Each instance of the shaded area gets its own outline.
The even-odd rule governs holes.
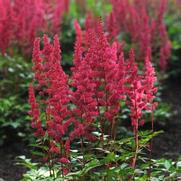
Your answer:
[[[0,147],[0,180],[3,179],[5,180],[3,181],[19,181],[22,176],[22,172],[23,174],[26,170],[26,169],[20,166],[16,165],[16,157],[20,155],[27,155],[28,153],[28,151],[25,145],[21,142],[16,142],[14,139],[14,143],[8,142],[10,143],[6,143],[6,145],[2,147]]]
[[[171,118],[168,122],[164,128],[163,126],[164,133],[155,138],[154,139],[154,149],[153,151],[154,157],[158,158],[162,157],[171,158],[175,161],[180,155],[181,157],[181,78],[173,78],[175,79],[166,80],[168,81],[163,84],[167,85],[166,89],[163,92],[163,96],[162,94],[163,101],[171,105],[172,114],[173,114]]]

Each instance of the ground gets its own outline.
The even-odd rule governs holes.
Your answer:
[[[2,181],[1,179],[1,178],[4,179],[3,181],[19,181],[21,177],[23,172],[25,172],[25,169],[21,167],[16,165],[16,156],[23,155],[23,154],[27,154],[27,149],[23,143],[19,142],[15,142],[13,143],[9,143],[6,145],[2,147],[0,147],[0,181]]]
[[[167,85],[166,89],[163,92],[162,99],[166,102],[171,105],[171,107],[173,115],[164,128],[164,133],[157,137],[154,141],[154,155],[157,157],[165,157],[174,159],[174,160],[181,156],[181,140],[180,142],[181,136],[181,81],[178,77],[178,79],[172,79],[168,81],[165,85]]]

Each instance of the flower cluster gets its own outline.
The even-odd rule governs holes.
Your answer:
[[[134,50],[130,51],[129,59],[125,60],[123,52],[120,48],[120,44],[116,42],[110,44],[103,30],[100,20],[94,20],[88,19],[84,33],[76,21],[75,26],[77,38],[76,38],[73,64],[71,77],[65,74],[61,66],[61,54],[58,36],[54,37],[53,45],[45,34],[43,40],[44,48],[40,51],[40,40],[37,38],[34,43],[33,60],[33,69],[35,74],[34,79],[35,90],[38,92],[37,98],[39,105],[36,101],[31,83],[29,93],[29,102],[31,106],[32,123],[38,123],[32,127],[37,130],[41,129],[43,133],[49,137],[49,148],[47,161],[53,158],[58,158],[66,173],[69,169],[70,159],[69,155],[70,151],[70,146],[75,140],[80,139],[83,145],[83,140],[91,141],[99,139],[92,133],[96,130],[101,132],[100,140],[104,141],[104,134],[110,135],[111,137],[116,135],[115,125],[117,120],[116,116],[121,112],[120,101],[126,101],[131,111],[131,120],[136,134],[139,126],[142,122],[143,111],[151,108],[155,109],[154,98],[156,91],[154,84],[156,80],[154,70],[150,61],[150,52],[148,49],[145,64],[145,73],[138,74],[138,68],[135,62]],[[41,110],[42,118],[45,120],[40,120],[40,114],[39,110]],[[92,28],[89,23],[94,23],[95,27]],[[41,136],[44,134],[35,134]]]
[[[68,104],[70,100],[69,96],[70,92],[68,85],[68,76],[64,72],[60,64],[61,56],[59,41],[58,36],[55,36],[54,39],[53,44],[50,44],[48,37],[45,34],[44,38],[43,36],[44,46],[43,50],[40,50],[40,39],[36,39],[34,43],[33,60],[33,69],[35,73],[34,82],[38,84],[38,86],[34,86],[39,94],[40,98],[39,100],[41,104],[41,110],[43,110],[45,118],[45,123],[39,120],[40,112],[39,114],[38,104],[35,99],[32,89],[32,85],[30,85],[29,92],[29,100],[31,107],[31,114],[33,117],[32,124],[37,123],[38,121],[38,126],[41,125],[44,129],[49,138],[48,146],[49,146],[47,161],[51,161],[49,160],[52,159],[52,154],[55,158],[60,157],[60,161],[67,159],[67,163],[70,161],[68,161],[70,146],[70,140],[65,137],[68,131],[68,128],[72,122],[68,108]],[[34,129],[38,127],[33,126]],[[37,133],[36,136],[40,136]]]
[[[23,53],[26,54],[31,52],[31,46],[36,36],[41,32],[45,32],[60,33],[60,26],[62,17],[65,12],[68,11],[69,1],[67,0],[40,0],[36,1],[32,0],[15,0],[13,1],[9,0],[3,1],[5,0],[0,0],[0,43],[1,41],[0,48],[0,52],[4,53],[10,45],[16,44],[21,49],[23,49]]]
[[[36,129],[35,130],[35,136],[37,137],[44,136],[44,131],[42,127],[42,124],[40,118],[40,114],[39,105],[36,100],[33,86],[34,85],[30,84],[29,89],[29,103],[31,106],[31,111],[29,113],[32,117],[32,128]]]
[[[166,0],[157,1],[135,0],[131,1],[125,0],[111,0],[112,5],[113,9],[111,13],[107,19],[107,29],[109,33],[109,39],[116,39],[120,32],[128,33],[131,39],[131,43],[133,43],[139,46],[139,53],[142,60],[145,57],[147,52],[147,49],[151,47],[153,53],[156,54],[160,50],[160,55],[155,55],[160,57],[159,65],[162,70],[166,69],[168,59],[170,55],[171,44],[168,37],[165,24],[164,23],[163,18],[167,3]]]
[[[154,69],[151,63],[150,56],[150,49],[147,50],[147,55],[145,58],[145,70],[143,75],[138,74],[138,68],[135,62],[135,57],[134,52],[135,51],[131,50],[129,56],[129,61],[127,67],[129,71],[127,78],[127,82],[129,86],[127,89],[128,101],[128,105],[131,111],[131,117],[132,125],[138,129],[139,125],[143,125],[144,124],[144,120],[142,120],[142,118],[143,110],[154,111],[156,107],[157,104],[154,99],[157,91],[157,89],[155,86],[156,78]]]
[[[11,1],[9,0],[6,1],[0,0],[0,49],[3,54],[4,54],[7,48],[8,46],[9,48],[10,41],[13,37],[13,24],[9,23],[13,21],[12,16],[13,14],[11,6]]]

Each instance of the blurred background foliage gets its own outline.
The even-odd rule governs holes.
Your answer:
[[[29,83],[32,78],[31,67],[30,69],[31,65],[30,61],[26,61],[23,57],[19,55],[15,55],[12,57],[8,55],[2,56],[1,54],[0,59],[0,79],[1,77],[0,86],[0,137],[1,137],[0,141],[0,145],[2,145],[4,140],[8,141],[12,139],[12,137],[24,137],[28,135],[29,131],[29,121],[30,119],[28,115],[29,106],[27,102],[27,91]]]
[[[168,71],[167,71],[169,75],[175,77],[179,77],[181,74],[181,59],[180,61],[181,53],[181,10],[180,12],[181,7],[181,3],[175,1],[173,0],[169,1],[169,7],[167,11],[167,13],[165,17],[165,22],[167,26],[168,31],[170,40],[171,40],[172,46],[172,53],[170,59],[169,65],[168,67]]]

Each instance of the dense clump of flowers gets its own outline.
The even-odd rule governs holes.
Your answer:
[[[102,134],[104,131],[104,126],[107,118],[108,122],[112,122],[114,117],[119,110],[119,102],[118,85],[117,87],[118,79],[118,73],[117,53],[116,46],[110,46],[103,32],[102,27],[99,21],[95,22],[96,26],[95,29],[98,31],[96,31],[89,26],[88,25],[85,33],[87,50],[83,50],[80,41],[80,31],[77,24],[76,25],[77,33],[78,37],[76,43],[74,60],[73,77],[72,76],[73,85],[76,89],[73,96],[74,102],[76,106],[75,110],[81,114],[81,119],[85,120],[87,125],[94,121],[97,116],[101,121],[101,126]],[[123,79],[119,76],[119,80]]]
[[[74,61],[74,67],[76,67],[72,69],[75,69],[72,71],[76,71],[76,68],[79,66],[82,59],[83,48],[82,46],[83,42],[82,38],[83,40],[83,35],[82,35],[83,33],[80,26],[76,20],[74,23],[74,25],[76,33],[76,40],[74,48],[74,59],[73,57]]]
[[[32,128],[36,129],[35,130],[35,135],[36,137],[40,137],[44,135],[44,131],[42,127],[42,124],[40,118],[40,114],[39,105],[36,100],[33,86],[34,85],[30,84],[29,89],[29,103],[31,106],[31,111],[29,113],[32,117]]]
[[[7,0],[7,1],[0,0],[0,51],[4,54],[7,48],[9,47],[11,39],[13,38],[13,28],[14,28],[12,23],[9,23],[13,21],[13,16],[12,18],[13,14],[11,6],[11,0]]]
[[[154,126],[153,113],[157,105],[157,102],[155,102],[155,94],[156,94],[158,89],[157,88],[156,86],[155,88],[155,82],[157,82],[156,74],[154,69],[151,63],[151,53],[149,48],[147,51],[147,55],[145,59],[145,68],[144,79],[143,83],[146,97],[146,100],[147,104],[146,109],[151,111],[152,113],[152,131],[154,128]]]
[[[152,131],[154,122],[153,117],[153,113],[156,107],[157,103],[154,99],[155,99],[155,95],[157,91],[157,88],[155,87],[156,79],[155,72],[153,67],[151,63],[151,59],[150,48],[149,50],[148,48],[147,53],[145,60],[145,69],[143,75],[138,74],[138,69],[137,65],[135,61],[135,55],[133,50],[130,51],[129,56],[129,60],[127,66],[127,68],[129,71],[127,75],[127,82],[129,86],[127,88],[127,96],[128,98],[127,103],[130,110],[131,123],[133,127],[133,129],[135,140],[135,152],[137,152],[139,148],[139,143],[138,132],[139,126],[144,126],[143,111],[152,111]],[[136,157],[135,157],[132,162],[132,166],[135,167],[136,161]]]
[[[50,32],[58,34],[60,31],[61,21],[64,13],[68,11],[69,4],[69,0],[60,0],[48,1],[40,0],[36,1],[32,0],[18,0],[10,1],[12,0],[3,1],[5,0],[0,0],[0,11],[1,9],[0,16],[0,43],[1,41],[0,48],[1,52],[5,52],[10,46],[17,45],[21,51],[25,54],[29,54],[32,50],[31,46],[35,38],[39,33],[44,32]]]
[[[59,32],[60,31],[60,27],[62,19],[63,16],[65,12],[68,12],[69,8],[69,2],[70,4],[69,0],[47,0],[45,4],[46,8],[45,6],[46,14],[46,18],[49,22],[50,29],[49,30],[49,31],[55,34]]]
[[[14,34],[15,42],[16,40],[18,42],[18,46],[24,51],[31,52],[31,48],[30,44],[33,42],[39,31],[43,31],[46,25],[46,23],[44,19],[44,15],[45,13],[43,1],[39,0],[41,1],[23,0],[24,1],[19,0],[15,0],[14,3],[11,8],[12,8],[13,14],[12,19],[13,17],[13,21],[9,22],[9,23],[13,24],[14,28]],[[27,49],[29,49],[30,47],[30,50]]]
[[[140,0],[142,1],[135,0],[131,1],[125,0],[111,0],[111,2],[113,9],[111,13],[107,19],[107,29],[109,33],[109,39],[117,39],[120,33],[127,33],[130,38],[130,42],[139,46],[139,57],[143,60],[146,55],[148,49],[150,46],[152,50],[155,57],[159,56],[159,62],[157,63],[163,71],[167,65],[167,61],[170,55],[171,44],[168,37],[165,24],[164,25],[163,17],[166,10],[166,0],[156,1],[150,1]],[[157,53],[159,50],[160,54],[158,56]]]
[[[69,126],[72,122],[69,118],[69,114],[70,114],[68,109],[69,97],[68,78],[62,69],[60,65],[61,55],[59,41],[58,36],[55,36],[53,43],[54,44],[50,44],[48,37],[44,35],[43,41],[44,39],[44,46],[43,50],[40,50],[40,40],[36,39],[34,44],[33,59],[33,70],[35,71],[35,75],[34,80],[36,85],[37,82],[39,86],[35,86],[40,97],[41,109],[45,115],[45,119],[46,121],[43,126],[45,131],[49,138],[48,146],[49,146],[47,161],[52,160],[52,154],[54,158],[60,157],[60,161],[67,159],[67,163],[70,161],[68,161],[70,146],[70,140],[65,138]],[[35,97],[32,90],[32,85],[30,85],[29,94],[29,100],[31,107],[31,114],[33,118],[32,122],[38,122],[40,125],[43,124],[39,119],[38,104],[35,100]],[[38,127],[33,126],[34,129]]]
[[[142,79],[141,75],[138,74],[138,69],[136,64],[135,59],[134,51],[132,49],[130,52],[128,66],[129,71],[127,79],[127,81],[129,84],[128,91],[129,105],[131,113],[131,120],[132,126],[138,129],[142,116],[142,110],[146,107],[146,103],[144,101],[144,88],[142,84]]]
[[[52,45],[45,34],[43,40],[44,48],[40,51],[40,39],[37,38],[34,43],[33,59],[34,83],[34,88],[37,93],[37,102],[35,97],[32,84],[29,89],[29,102],[31,106],[32,126],[35,130],[36,136],[40,136],[47,135],[49,139],[47,155],[46,160],[51,161],[57,158],[62,165],[63,172],[68,174],[70,162],[70,152],[71,144],[78,140],[81,142],[81,148],[84,144],[84,140],[89,141],[104,141],[104,135],[106,134],[115,139],[116,131],[115,126],[117,120],[116,116],[121,112],[120,102],[125,100],[130,111],[130,116],[135,135],[136,149],[139,147],[138,136],[138,127],[144,123],[142,119],[144,110],[154,110],[156,105],[154,102],[154,95],[156,91],[154,84],[156,80],[155,73],[150,61],[150,52],[148,49],[145,61],[145,73],[139,74],[137,65],[135,61],[134,51],[131,49],[128,59],[125,60],[123,51],[120,47],[121,45],[117,42],[110,44],[104,31],[100,20],[87,19],[87,25],[84,31],[80,28],[79,22],[75,22],[76,36],[75,49],[73,61],[72,73],[70,76],[66,75],[61,66],[61,53],[58,36],[55,36]],[[101,134],[100,139],[92,133],[98,130]],[[135,166],[135,159],[134,157],[133,166]],[[90,26],[92,22],[95,26]],[[40,110],[43,116],[40,116]],[[40,120],[41,117],[45,120]]]

